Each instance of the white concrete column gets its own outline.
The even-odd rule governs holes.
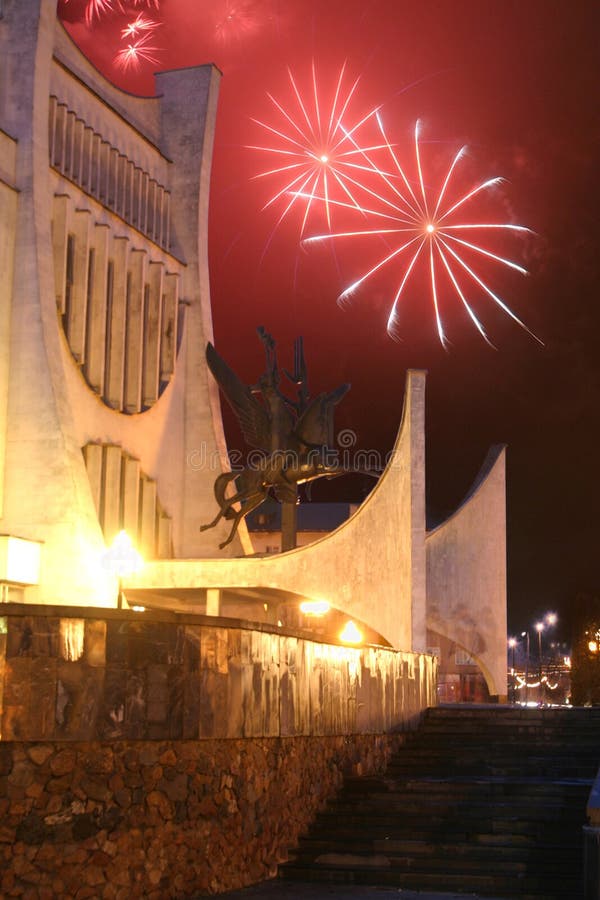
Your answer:
[[[66,126],[67,108],[65,103],[58,103],[56,106],[53,148],[52,165],[62,171],[64,166],[65,130]]]
[[[117,164],[117,199],[115,208],[118,215],[124,218],[126,217],[127,195],[127,184],[128,162],[127,157],[123,154],[119,153]]]
[[[172,545],[172,520],[165,513],[161,513],[158,518],[157,554],[158,558],[171,558],[173,554]]]
[[[129,262],[129,286],[127,310],[125,324],[126,328],[125,351],[125,376],[124,411],[133,414],[141,411],[144,312],[145,283],[146,267],[146,250],[135,250],[130,251]]]
[[[131,223],[141,230],[141,226],[142,188],[142,171],[139,166],[134,166],[133,173],[133,183],[131,213]]]
[[[92,165],[93,129],[89,126],[85,126],[82,141],[82,150],[80,176],[80,182],[83,188],[91,193],[92,175]]]
[[[213,616],[220,616],[221,598],[221,590],[217,588],[208,588],[206,591],[206,615]]]
[[[72,178],[73,164],[74,136],[76,113],[68,109],[66,114],[65,137],[65,141],[63,161],[63,168],[62,170],[67,177]]]
[[[114,271],[110,303],[107,307],[107,352],[104,397],[109,406],[121,411],[123,402],[124,368],[127,300],[129,278],[128,273],[129,241],[128,237],[113,237],[111,251]]]
[[[157,500],[156,491],[156,483],[143,475],[140,482],[141,490],[140,515],[139,548],[142,555],[145,559],[152,559],[156,557],[156,523],[157,518],[156,513]]]
[[[99,198],[101,191],[100,186],[100,179],[102,148],[102,138],[98,133],[94,132],[92,136],[91,147],[90,174],[90,182],[89,187],[90,193]]]
[[[91,490],[96,510],[100,519],[102,508],[103,463],[103,447],[99,444],[90,443],[85,446],[83,450]]]
[[[148,183],[147,196],[146,232],[152,240],[154,240],[155,218],[155,212],[156,192],[157,182],[153,179],[149,179]]]
[[[56,127],[57,127],[57,109],[58,101],[56,96],[51,95],[49,101],[49,114],[48,129],[49,151],[49,159],[50,165],[53,165],[55,153]]]
[[[162,245],[167,251],[171,251],[170,224],[170,210],[171,196],[169,191],[165,191],[163,202],[163,214],[162,237]]]
[[[52,235],[56,304],[60,314],[64,314],[66,306],[65,301],[65,289],[66,267],[68,234],[70,229],[70,197],[66,194],[54,195],[53,202],[52,225]]]
[[[102,502],[102,524],[106,542],[110,544],[122,527],[122,449],[117,446],[111,445],[103,447],[104,464]]]
[[[167,272],[164,279],[163,308],[162,316],[161,343],[160,381],[165,381],[169,380],[174,371],[177,341],[178,308],[179,298],[179,274]]]
[[[96,223],[93,230],[94,264],[91,283],[91,288],[87,312],[85,368],[84,368],[86,379],[95,392],[102,395],[104,387],[106,344],[107,308],[109,237],[110,231],[109,226],[101,223]]]
[[[83,159],[83,142],[85,130],[85,122],[81,119],[76,117],[74,122],[73,131],[72,171],[72,176],[73,180],[80,184],[82,183]]]
[[[81,365],[84,361],[85,356],[87,308],[89,285],[90,239],[91,219],[91,210],[83,209],[76,209],[73,218],[74,249],[73,258],[73,281],[70,302],[66,311],[67,315],[66,328],[69,344],[75,360]]]
[[[122,501],[122,526],[135,545],[138,539],[140,494],[140,465],[139,460],[124,455],[122,463],[123,468],[122,477],[123,492]]]
[[[97,196],[102,201],[108,204],[110,177],[110,154],[111,148],[108,141],[101,139],[99,150],[98,171]]]
[[[0,180],[0,271],[2,275],[0,282],[0,519],[3,514],[3,508],[7,430],[8,422],[7,417],[9,384],[11,317],[13,293],[14,253],[18,195],[16,189]],[[7,157],[12,154],[14,163],[14,146],[7,136],[0,141],[0,151]],[[12,172],[2,173],[12,175],[11,181],[14,181],[14,165],[8,165]]]
[[[119,151],[111,145],[108,158],[108,185],[107,200],[108,204],[111,208],[116,210],[118,207],[118,195],[119,187],[118,183],[119,163]]]
[[[142,385],[142,406],[152,406],[158,397],[160,369],[160,358],[161,324],[164,266],[162,262],[151,261],[148,267],[148,291],[145,315],[143,343],[144,347]]]

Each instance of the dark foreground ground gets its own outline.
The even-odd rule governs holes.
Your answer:
[[[219,900],[271,900],[484,900],[477,895],[452,892],[448,893],[414,891],[392,887],[383,887],[359,885],[345,885],[298,883],[289,883],[277,880],[273,880],[238,890],[218,895]],[[504,900],[500,897],[493,898],[487,897],[486,900]],[[195,900],[201,900],[206,895],[199,895]]]

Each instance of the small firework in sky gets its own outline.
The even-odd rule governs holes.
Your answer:
[[[145,17],[143,13],[139,13],[135,19],[122,29],[121,34],[122,39],[133,38],[134,39],[144,32],[151,32],[160,26],[160,23]]]
[[[111,13],[118,12],[125,14],[133,9],[138,8],[160,10],[160,0],[87,0],[85,11],[85,17],[86,23],[90,28],[96,20]]]
[[[492,346],[481,321],[473,309],[473,296],[486,296],[533,337],[542,343],[476,271],[476,261],[484,261],[527,274],[522,266],[471,240],[473,234],[491,236],[504,232],[531,233],[527,227],[507,223],[485,222],[463,218],[463,212],[474,198],[503,181],[500,177],[485,180],[464,193],[460,192],[449,199],[451,185],[456,168],[466,152],[465,146],[456,153],[440,185],[434,189],[426,183],[421,157],[419,121],[415,126],[414,143],[417,179],[411,183],[405,172],[377,114],[377,120],[385,146],[388,165],[392,172],[376,169],[381,183],[378,191],[369,190],[371,208],[360,207],[362,214],[380,223],[371,228],[318,235],[304,239],[303,244],[333,239],[377,236],[386,242],[388,249],[382,258],[343,291],[338,300],[342,302],[349,299],[369,278],[390,265],[399,267],[399,280],[388,319],[387,330],[395,338],[398,331],[398,307],[409,281],[419,263],[424,263],[429,293],[434,311],[437,334],[443,347],[447,348],[448,344],[441,313],[440,298],[443,287],[450,290],[461,303],[473,323],[484,339]],[[344,203],[338,204],[349,209],[357,204]]]
[[[362,126],[375,115],[375,108],[354,119],[352,126],[342,124],[344,119],[350,118],[349,111],[358,83],[358,78],[348,87],[344,85],[345,63],[341,69],[330,96],[319,89],[314,62],[310,89],[305,95],[301,90],[292,72],[288,70],[291,88],[292,104],[287,106],[268,93],[276,115],[273,122],[252,119],[268,134],[269,143],[247,148],[259,151],[274,160],[274,165],[254,177],[277,180],[278,186],[262,209],[281,203],[284,207],[275,226],[279,225],[294,206],[301,206],[303,211],[300,233],[302,238],[312,208],[323,204],[328,225],[331,228],[332,203],[344,201],[359,209],[355,192],[365,174],[372,175],[372,167],[367,163],[365,153],[382,147],[364,147],[359,142],[358,133]]]
[[[150,35],[144,35],[144,36],[130,43],[118,51],[115,57],[115,65],[125,71],[139,69],[143,61],[154,63],[158,63],[158,57],[155,55],[159,48],[149,45]]]
[[[86,24],[91,27],[95,19],[99,19],[104,15],[115,11],[115,6],[113,0],[87,0],[87,3],[85,13]]]
[[[260,17],[254,3],[248,2],[232,2],[232,0],[226,0],[222,11],[218,10],[214,31],[216,39],[223,44],[228,44],[247,38],[259,30],[260,24]]]

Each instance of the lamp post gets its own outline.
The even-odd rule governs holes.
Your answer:
[[[516,692],[515,677],[515,652],[517,644],[517,639],[511,636],[508,640],[508,646],[511,651],[511,690],[512,702],[514,703],[516,698],[515,696]]]
[[[143,568],[143,559],[136,549],[127,533],[122,530],[115,537],[109,549],[103,554],[102,561],[104,567],[114,574],[118,580],[117,608],[122,609],[123,603],[122,579]]]
[[[521,636],[526,638],[526,657],[525,680],[525,702],[526,708],[528,705],[528,691],[529,689],[528,684],[529,670],[530,648],[530,636],[528,631],[521,632]]]

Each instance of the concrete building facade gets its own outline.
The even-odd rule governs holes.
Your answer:
[[[44,603],[79,602],[83,605],[113,605],[115,579],[101,566],[102,551],[118,530],[127,529],[146,558],[211,555],[215,536],[199,533],[197,512],[211,502],[213,480],[221,470],[225,449],[216,389],[204,365],[204,346],[212,337],[206,252],[208,191],[219,73],[212,65],[160,74],[155,98],[136,98],[114,88],[82,56],[56,18],[56,3],[51,0],[8,0],[0,24],[0,172],[2,295],[0,346],[0,532],[42,544],[39,583],[27,589],[27,600]],[[190,451],[200,447],[210,464],[200,470],[186,464]],[[241,553],[239,541],[230,552]]]
[[[478,662],[492,695],[506,695],[506,565],[504,535],[504,457],[501,453],[469,502],[447,524],[428,536],[425,521],[425,374],[408,372],[402,425],[388,465],[370,496],[342,526],[307,547],[265,558],[254,557],[245,526],[224,553],[217,549],[229,531],[229,522],[202,533],[198,526],[214,516],[213,483],[227,462],[217,387],[205,362],[205,348],[212,335],[207,255],[207,217],[212,146],[220,72],[208,65],[157,74],[156,96],[142,99],[116,89],[81,55],[57,20],[55,0],[5,0],[0,25],[0,480],[0,551],[39,551],[35,574],[10,575],[8,562],[0,572],[4,598],[39,604],[115,606],[118,583],[102,562],[107,546],[119,529],[126,528],[147,561],[143,571],[126,581],[126,592],[143,605],[215,615],[237,615],[243,608],[276,624],[279,604],[302,599],[328,599],[335,609],[364,623],[392,647],[423,653],[440,634],[457,642]]]

